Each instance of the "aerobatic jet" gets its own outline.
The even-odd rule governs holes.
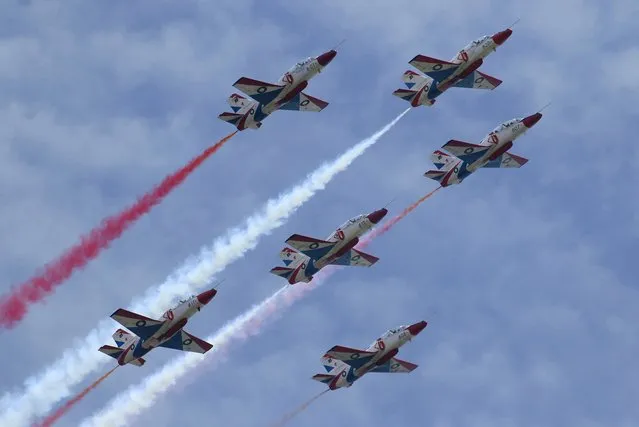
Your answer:
[[[514,140],[522,135],[542,118],[542,114],[538,112],[527,117],[512,119],[501,124],[495,128],[483,138],[479,145],[456,140],[451,140],[441,147],[450,153],[437,150],[430,156],[438,170],[429,170],[423,175],[439,182],[442,187],[461,183],[465,178],[480,168],[518,168],[527,163],[529,159],[507,152],[513,145]]]
[[[146,362],[142,357],[156,347],[161,347],[197,353],[207,353],[213,346],[207,342],[186,332],[183,328],[191,316],[200,311],[202,307],[209,303],[217,293],[214,288],[182,301],[174,308],[168,310],[162,315],[160,320],[153,319],[122,309],[116,310],[110,317],[132,332],[131,333],[119,328],[112,336],[117,346],[102,345],[98,350],[117,360],[119,365],[132,364],[136,366],[141,366]]]
[[[228,102],[233,111],[220,114],[219,118],[234,125],[241,131],[248,128],[257,129],[262,126],[262,121],[273,112],[277,110],[310,111],[318,112],[324,109],[329,103],[302,92],[308,85],[309,80],[318,74],[333,60],[337,53],[334,49],[315,57],[310,57],[298,63],[282,75],[277,84],[269,83],[245,77],[239,79],[232,85],[252,99],[247,98],[235,93],[228,98]]]
[[[280,256],[286,267],[274,267],[269,271],[274,274],[283,277],[291,284],[302,282],[310,282],[314,274],[327,265],[356,266],[362,266],[369,267],[377,262],[379,258],[353,248],[358,244],[360,236],[367,232],[387,214],[388,210],[384,208],[366,215],[362,214],[350,219],[335,230],[326,240],[322,240],[293,233],[285,242],[297,250],[284,247],[280,252]]]
[[[427,322],[422,321],[408,326],[401,326],[396,329],[391,329],[378,338],[365,350],[361,350],[340,346],[334,346],[320,359],[327,373],[314,375],[312,379],[319,381],[328,385],[329,389],[334,390],[344,387],[350,387],[357,380],[367,373],[371,372],[384,373],[407,373],[416,369],[418,365],[395,358],[398,353],[400,347],[409,342],[415,337],[427,326]]]
[[[478,71],[478,69],[483,63],[484,58],[494,51],[511,36],[513,30],[509,28],[490,36],[485,36],[473,41],[461,50],[457,54],[450,62],[422,55],[416,56],[408,63],[423,72],[425,76],[410,70],[406,71],[403,75],[403,81],[408,89],[396,89],[393,94],[409,102],[413,108],[421,105],[432,106],[435,102],[437,97],[451,87],[479,89],[487,89],[491,90],[502,84],[501,80]]]

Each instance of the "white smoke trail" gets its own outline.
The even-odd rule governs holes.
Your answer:
[[[375,134],[355,145],[333,161],[325,163],[308,176],[304,181],[289,191],[267,202],[263,209],[246,220],[244,226],[229,230],[225,237],[218,238],[211,247],[203,248],[198,257],[190,259],[161,285],[148,291],[143,299],[134,302],[130,310],[156,316],[166,309],[176,298],[195,291],[209,283],[215,275],[232,262],[240,258],[248,251],[256,247],[260,237],[271,232],[279,226],[318,191],[324,189],[334,176],[344,170],[395,125],[411,109],[407,109]],[[96,350],[110,338],[114,328],[112,321],[108,320],[99,324],[83,341],[75,343],[73,348],[66,351],[62,358],[37,375],[26,379],[24,392],[6,393],[0,401],[0,426],[15,427],[27,425],[37,417],[48,413],[56,402],[70,395],[72,387],[81,382],[85,376],[111,360]]]

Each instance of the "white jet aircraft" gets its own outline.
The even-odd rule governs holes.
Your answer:
[[[408,89],[396,89],[393,94],[409,102],[412,107],[425,106],[432,106],[435,102],[437,97],[451,87],[479,89],[493,89],[500,85],[503,81],[476,70],[483,64],[483,59],[493,52],[511,36],[513,30],[509,28],[490,36],[485,36],[473,41],[461,50],[450,62],[422,55],[415,56],[409,63],[416,68],[423,72],[424,76],[408,69],[403,75],[403,80]]]
[[[312,379],[327,384],[330,390],[334,390],[344,387],[350,387],[357,380],[367,373],[371,372],[384,373],[407,373],[416,369],[418,365],[395,358],[399,351],[399,348],[414,338],[427,326],[427,322],[423,321],[407,326],[402,326],[388,331],[378,338],[365,350],[361,350],[340,346],[334,346],[320,359],[327,373],[314,375]]]
[[[439,182],[442,187],[458,184],[479,168],[518,168],[527,163],[529,159],[507,152],[513,145],[513,141],[522,135],[542,118],[542,114],[538,112],[527,117],[513,119],[502,123],[485,136],[479,144],[474,144],[467,142],[455,140],[449,141],[441,147],[452,154],[437,150],[430,156],[438,170],[429,170],[423,175]]]
[[[324,267],[329,264],[347,266],[365,266],[369,267],[377,262],[379,258],[353,248],[359,243],[359,237],[366,233],[388,213],[388,209],[384,208],[366,215],[362,214],[349,220],[334,231],[326,240],[322,240],[297,234],[291,235],[285,242],[298,251],[286,247],[281,250],[280,256],[286,267],[274,267],[269,271],[274,274],[283,277],[291,284],[299,282],[310,282],[314,274]]]
[[[269,83],[245,77],[241,77],[232,85],[253,99],[248,99],[236,93],[232,94],[227,101],[234,112],[225,112],[217,116],[222,120],[235,125],[239,131],[249,128],[256,129],[262,126],[262,121],[273,112],[277,110],[310,111],[320,112],[329,103],[301,92],[308,86],[308,81],[318,74],[333,60],[337,53],[334,49],[315,57],[310,57],[298,63],[282,75],[277,84]]]
[[[211,344],[182,330],[190,317],[211,301],[217,292],[214,288],[182,301],[174,308],[167,310],[162,316],[160,321],[123,309],[116,310],[110,317],[132,332],[132,334],[120,328],[112,335],[117,347],[104,345],[98,350],[117,360],[119,365],[132,364],[136,366],[141,366],[146,362],[142,357],[156,347],[161,347],[197,353],[205,353],[213,347]]]

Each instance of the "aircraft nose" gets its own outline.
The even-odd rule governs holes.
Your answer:
[[[427,321],[421,321],[416,323],[409,326],[408,329],[411,335],[414,336],[418,335],[427,325]]]
[[[378,210],[371,213],[371,214],[367,215],[367,218],[374,224],[376,224],[384,218],[384,217],[388,212],[389,211],[385,208]]]
[[[335,57],[337,53],[334,49],[324,53],[317,57],[317,60],[319,64],[323,67],[327,66]]]
[[[198,295],[197,294],[197,299],[200,304],[205,305],[209,303],[213,298],[216,295],[217,291],[216,289],[213,289],[203,292]]]
[[[538,112],[523,119],[522,122],[527,128],[531,128],[533,126],[542,118],[542,114]]]
[[[497,33],[492,36],[492,38],[495,44],[500,45],[504,43],[512,34],[512,30],[511,29],[507,29],[505,30]]]

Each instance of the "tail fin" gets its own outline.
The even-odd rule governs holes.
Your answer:
[[[402,77],[402,81],[404,82],[408,89],[412,89],[415,85],[420,83],[424,81],[426,79],[423,76],[410,70],[406,70],[408,71],[405,71]]]
[[[301,256],[301,254],[295,250],[292,249],[287,247],[284,247],[280,252],[280,257],[285,265],[287,266],[289,265],[296,260]]]
[[[316,374],[311,378],[317,381],[321,382],[325,384],[329,384],[333,379],[334,377],[333,375],[321,374]]]
[[[444,171],[450,170],[454,165],[459,159],[458,158],[440,150],[435,150],[431,155],[431,160],[437,168],[441,170],[443,168]]]
[[[234,93],[228,97],[228,103],[232,109],[234,113],[236,113],[243,108],[248,105],[255,102],[252,102],[248,100],[243,96],[236,93]]]
[[[120,347],[133,336],[132,334],[122,329],[118,329],[113,333],[112,337],[116,343],[117,347]]]
[[[107,345],[103,345],[103,346],[99,348],[99,351],[117,360],[122,353],[123,349]],[[141,366],[145,364],[145,359],[139,358],[129,363],[137,366]]]

